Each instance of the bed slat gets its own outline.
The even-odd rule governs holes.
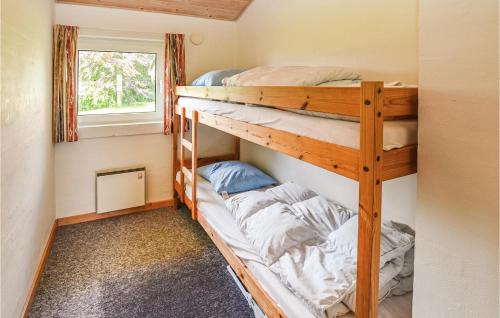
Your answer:
[[[359,101],[361,94],[360,87],[280,87],[276,86],[264,87],[224,87],[216,86],[210,87],[188,86],[178,86],[175,93],[180,96],[226,101],[238,103],[246,103],[285,109],[305,110],[349,116],[360,117]],[[384,103],[384,117],[405,116],[418,116],[418,88],[392,87],[385,88]]]
[[[417,153],[418,145],[413,145],[389,151],[385,151],[383,155],[383,171],[382,178],[384,181],[394,179],[400,177],[409,175],[417,173]]]
[[[233,160],[239,160],[235,158],[235,154],[226,154],[228,155],[224,155],[209,157],[197,158],[197,163],[198,167],[200,167],[219,162]],[[192,168],[192,160],[190,159],[185,161],[184,166],[190,169]]]
[[[405,116],[411,116],[415,117],[418,116],[418,88],[414,87],[410,88],[401,87],[401,88],[394,87],[390,88],[384,88],[384,105],[383,109],[384,117]]]
[[[184,174],[185,178],[187,178],[190,182],[192,179],[192,175],[191,171],[187,168],[186,167],[182,167],[182,173]]]
[[[301,87],[198,87],[185,86],[176,88],[178,96],[185,96],[234,102],[239,103],[247,103],[285,109],[295,109],[338,114],[350,116],[359,116],[359,109],[358,105],[359,95],[359,88]]]

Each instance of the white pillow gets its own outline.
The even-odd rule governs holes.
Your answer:
[[[305,223],[293,214],[289,205],[278,202],[254,214],[247,219],[245,233],[248,239],[256,250],[267,266],[273,264],[284,252],[301,243],[312,239],[316,237],[316,233],[309,228]]]
[[[332,66],[328,67],[289,66],[276,67],[265,66],[257,67],[227,78],[222,81],[223,85],[228,86],[316,86],[322,83],[343,80],[357,80],[361,79],[361,74],[342,67],[336,67]]]

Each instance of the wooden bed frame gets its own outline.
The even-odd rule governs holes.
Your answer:
[[[360,149],[354,149],[283,131],[238,121],[225,117],[198,111],[189,111],[176,105],[174,118],[173,167],[174,187],[179,196],[180,202],[185,203],[192,212],[192,217],[199,222],[215,243],[237,275],[268,317],[286,317],[279,305],[268,295],[245,265],[220,238],[201,215],[197,214],[196,187],[196,167],[219,161],[239,158],[239,146],[240,138],[286,154],[359,182],[358,264],[357,269],[356,306],[356,317],[377,318],[379,277],[382,185],[384,181],[416,173],[417,165],[417,144],[389,151],[383,151],[383,123],[386,118],[418,118],[418,88],[384,88],[383,82],[361,82],[361,87],[176,87],[176,97],[182,96],[260,105],[282,109],[298,109],[356,117],[360,117]],[[209,158],[198,158],[197,147],[198,123],[204,124],[235,136],[234,152],[228,155]],[[186,176],[192,183],[192,202],[184,193],[184,180]],[[185,139],[185,128],[189,118],[192,122],[191,142]],[[185,148],[193,154],[188,162],[185,158]],[[177,171],[181,171],[180,183],[176,181]],[[179,133],[180,133],[180,161],[178,157]]]

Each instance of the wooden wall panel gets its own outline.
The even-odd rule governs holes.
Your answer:
[[[128,9],[143,11],[166,13],[214,19],[236,21],[252,1],[250,0],[162,0],[55,0],[59,3],[64,3],[86,5],[105,7]]]

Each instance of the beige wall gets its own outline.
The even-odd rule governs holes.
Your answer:
[[[147,174],[146,183],[146,202],[156,202],[171,199],[173,195],[172,182],[172,138],[159,134],[127,136],[105,138],[83,139],[75,143],[57,145],[55,158],[56,170],[56,209],[58,218],[87,213],[95,211],[95,171],[111,168],[136,166],[141,165],[146,167]],[[200,134],[209,136],[201,149],[203,154],[212,155],[228,153],[230,139],[225,134],[200,126]]]
[[[55,7],[55,19],[58,24],[76,25],[82,27],[110,30],[152,33],[185,33],[188,37],[194,32],[201,32],[205,39],[202,45],[196,47],[187,39],[186,44],[187,78],[189,82],[204,72],[218,68],[226,68],[233,67],[235,63],[236,41],[236,24],[232,22],[155,13],[95,7],[64,4],[57,3]]]
[[[296,182],[326,197],[340,202],[350,208],[357,211],[358,207],[358,183],[333,173],[328,172],[320,168],[288,156],[278,153],[257,145],[246,142],[242,142],[242,151],[241,156],[243,160],[250,162],[261,168],[272,175],[281,182],[292,181]],[[395,220],[413,226],[415,223],[416,193],[416,175],[413,175],[384,182],[383,187],[383,218]]]
[[[336,65],[353,67],[361,71],[366,79],[401,80],[411,83],[417,83],[417,0],[383,0],[379,1],[359,0],[346,1],[342,0],[254,0],[247,10],[238,21],[238,62],[243,66],[250,67],[260,65]]]
[[[273,65],[340,65],[354,68],[360,71],[366,79],[388,80],[401,80],[411,83],[417,83],[417,0],[408,1],[390,0],[376,1],[358,0],[350,1],[312,0],[308,1],[294,0],[279,0],[273,1],[255,0],[237,23],[238,39],[238,66]],[[347,206],[357,210],[358,200],[358,183],[286,156],[249,143],[242,143],[243,159],[254,163],[268,171],[282,181],[293,180],[326,196],[340,201]],[[383,196],[383,214],[385,218],[397,220],[414,226],[416,199],[416,175],[384,183]]]
[[[416,227],[417,233],[416,250],[414,303],[413,312],[415,317],[499,317],[498,305],[499,245],[498,165],[499,129],[499,65],[498,0],[480,1],[420,0],[420,55],[419,80],[420,92],[419,127],[419,170]]]
[[[1,132],[2,137],[1,160],[1,253],[2,301],[1,316],[7,318],[20,316],[37,265],[55,217],[54,198],[54,148],[51,141],[51,78],[52,0],[1,0],[1,57],[2,61]]]
[[[95,171],[104,169],[136,165],[145,165],[147,170],[147,201],[152,202],[171,199],[173,195],[171,168],[172,164],[171,149],[172,137],[159,134],[86,139],[72,144],[56,145],[56,197],[57,217],[62,217],[95,211]],[[188,36],[194,32],[202,32],[206,40],[199,46],[194,46],[187,40],[186,45],[187,77],[189,81],[208,70],[233,67],[235,63],[236,41],[236,32],[235,23],[231,22],[143,12],[61,4],[55,4],[55,23],[73,25],[89,28],[133,32],[162,33],[171,32],[184,33]],[[206,127],[201,129],[200,134],[203,146],[199,153],[206,155],[225,153],[230,149],[230,140],[225,134]]]

